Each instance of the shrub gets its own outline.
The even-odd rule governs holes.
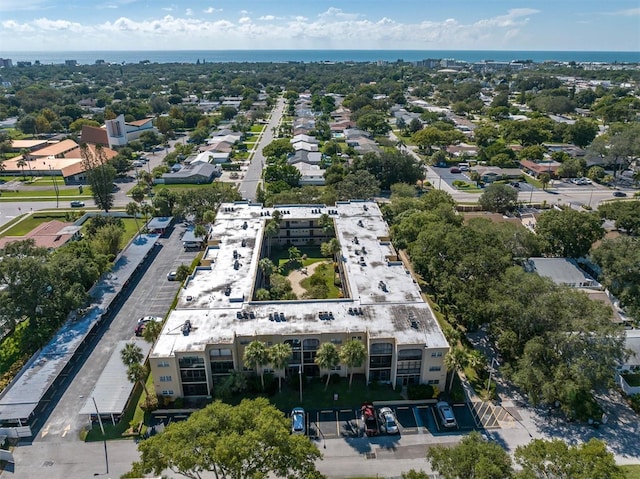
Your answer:
[[[436,397],[435,390],[433,386],[428,384],[420,384],[408,386],[407,391],[407,395],[408,399],[412,400],[431,399]]]

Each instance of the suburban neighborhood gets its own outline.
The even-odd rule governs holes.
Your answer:
[[[426,57],[423,61],[218,64],[210,63],[33,64],[2,59],[0,74],[0,477],[260,477],[395,478],[516,477],[635,478],[640,465],[640,63],[468,61]]]

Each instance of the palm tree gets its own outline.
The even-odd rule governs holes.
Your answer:
[[[331,257],[335,259],[336,255],[341,251],[341,247],[339,242],[337,238],[333,238],[325,243],[321,243],[321,252],[323,256]]]
[[[157,321],[150,321],[145,325],[142,336],[148,342],[153,344],[160,334],[163,326],[161,322]]]
[[[322,229],[324,234],[328,236],[334,236],[334,222],[332,218],[327,214],[323,213],[319,219],[318,224]]]
[[[129,381],[135,384],[136,382],[140,383],[148,398],[149,394],[145,382],[148,372],[147,368],[140,362],[145,358],[140,347],[134,343],[126,343],[124,347],[120,352],[123,363],[127,368],[127,377]]]
[[[290,359],[292,355],[292,348],[290,344],[286,343],[278,343],[269,348],[268,352],[269,356],[270,364],[277,370],[284,370],[288,365]],[[282,375],[278,376],[279,387],[279,391],[281,391],[281,383]]]
[[[141,233],[137,217],[140,212],[140,206],[137,202],[133,201],[134,202],[130,202],[126,205],[125,210],[126,214],[133,217],[135,221],[138,232],[138,237]]]
[[[449,350],[444,359],[444,365],[451,374],[451,378],[449,383],[448,390],[450,391],[452,387],[453,381],[454,376],[456,372],[462,370],[468,363],[468,356],[465,350],[458,347]]]
[[[269,280],[271,276],[274,272],[276,268],[272,260],[268,258],[263,258],[258,262],[258,266],[264,276],[265,284],[269,286]]]
[[[326,391],[328,387],[331,376],[331,370],[337,366],[340,362],[340,357],[337,349],[333,343],[323,343],[317,351],[314,361],[320,368],[328,370],[327,379],[324,390]]]
[[[367,356],[367,352],[366,348],[362,342],[356,339],[354,339],[342,346],[339,353],[340,361],[350,369],[349,390],[350,390],[352,382],[354,369],[362,366]]]
[[[265,228],[265,234],[268,239],[268,250],[267,255],[270,256],[271,252],[272,237],[277,235],[279,231],[279,222],[272,219],[266,223]]]
[[[143,357],[142,349],[137,344],[130,342],[132,343],[126,343],[124,347],[120,352],[122,361],[127,367],[133,364],[140,363],[144,356]]]
[[[263,367],[269,363],[269,355],[265,343],[255,340],[250,343],[245,349],[243,358],[246,365],[247,366],[253,369],[260,369],[261,386],[264,391],[264,382]]]
[[[542,183],[543,189],[543,190],[547,190],[546,189],[551,180],[551,178],[549,174],[547,173],[541,173],[538,179]]]
[[[27,164],[27,162],[24,157],[22,157],[17,160],[16,165],[21,168],[23,176],[23,180],[27,181],[26,180],[26,177],[24,173],[24,168]]]

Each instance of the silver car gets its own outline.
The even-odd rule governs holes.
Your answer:
[[[379,415],[380,427],[382,431],[388,434],[398,434],[400,431],[398,426],[397,421],[393,412],[389,407],[381,407],[378,414]]]

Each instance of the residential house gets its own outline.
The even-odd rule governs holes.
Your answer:
[[[554,161],[536,162],[529,160],[520,160],[520,165],[522,169],[528,174],[532,176],[537,178],[544,173],[548,174],[552,178],[557,177],[557,172],[561,164],[561,163]]]
[[[176,171],[162,174],[161,182],[165,184],[210,184],[216,177],[221,175],[222,171],[219,165],[215,165],[203,162],[198,162],[183,166],[179,171]]]

